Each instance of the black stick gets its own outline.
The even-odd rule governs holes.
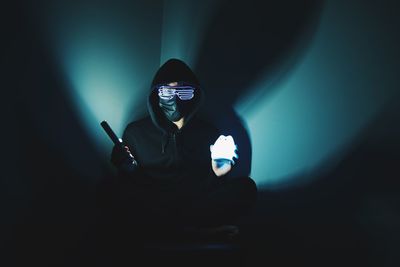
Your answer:
[[[121,145],[122,143],[120,139],[119,139],[115,133],[111,128],[107,122],[105,120],[101,122],[101,125],[107,134],[115,145]]]

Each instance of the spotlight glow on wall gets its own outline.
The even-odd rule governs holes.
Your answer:
[[[47,6],[44,15],[47,27],[53,42],[54,52],[60,61],[60,65],[70,86],[69,92],[82,120],[82,124],[87,128],[102,155],[108,155],[111,146],[102,133],[99,124],[101,120],[108,120],[118,134],[122,135],[122,131],[128,122],[144,115],[151,76],[158,67],[160,54],[161,15],[162,5],[147,4],[130,2],[119,5],[108,3],[97,3],[91,6],[90,1],[83,1],[78,3],[67,1],[59,1]],[[147,23],[143,28],[143,21]]]
[[[360,12],[355,4],[326,1],[319,28],[312,43],[303,59],[287,77],[278,83],[272,84],[267,81],[260,81],[249,96],[236,104],[236,110],[246,120],[253,146],[252,176],[261,187],[277,187],[303,183],[316,177],[320,171],[335,165],[352,145],[357,143],[357,137],[384,106],[396,90],[396,85],[388,82],[396,80],[392,74],[391,56],[382,44],[389,43],[390,36],[376,28],[360,34],[360,25],[377,23],[369,13],[374,12],[371,8]],[[262,90],[268,90],[272,85],[274,94],[263,96]],[[368,40],[382,40],[372,44]]]

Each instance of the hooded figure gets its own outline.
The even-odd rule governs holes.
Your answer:
[[[218,138],[219,133],[215,127],[197,118],[196,113],[203,99],[203,92],[194,74],[186,64],[179,60],[171,59],[164,64],[156,73],[152,83],[148,100],[148,106],[149,116],[129,124],[126,128],[122,137],[124,144],[128,146],[137,163],[137,169],[127,174],[139,183],[150,184],[157,187],[176,185],[193,186],[198,189],[199,183],[207,184],[205,177],[209,180],[213,173],[210,164],[210,155],[209,146]],[[167,101],[159,96],[159,86],[166,85],[174,82],[189,84],[194,88],[194,96],[189,100],[182,100],[176,95]],[[183,118],[183,126],[179,129],[174,122]],[[117,166],[120,159],[113,155],[112,160]]]
[[[233,217],[231,213],[240,213],[248,208],[255,201],[256,189],[255,183],[247,176],[227,183],[228,175],[218,177],[213,169],[210,156],[210,145],[218,139],[219,133],[217,129],[209,123],[199,119],[196,113],[204,97],[203,91],[195,75],[185,63],[176,59],[170,59],[159,68],[152,82],[148,102],[149,116],[131,123],[126,128],[122,137],[128,151],[121,151],[114,146],[111,160],[118,169],[120,186],[117,192],[123,214],[137,222],[143,220],[144,225],[150,221],[184,225],[218,225],[226,223]],[[221,217],[222,211],[228,211],[229,215]],[[132,155],[134,159],[128,157],[127,153]],[[130,167],[126,168],[127,163]]]

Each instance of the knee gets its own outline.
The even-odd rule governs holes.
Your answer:
[[[235,182],[242,193],[243,196],[244,194],[247,198],[256,200],[258,191],[257,186],[254,180],[249,177],[239,177],[235,179]]]

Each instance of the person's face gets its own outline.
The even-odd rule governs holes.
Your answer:
[[[194,88],[190,86],[180,86],[178,82],[171,82],[166,85],[158,87],[159,93],[158,91],[159,99],[159,105],[167,119],[173,122],[177,122],[186,115],[190,108],[190,101],[194,96]]]

